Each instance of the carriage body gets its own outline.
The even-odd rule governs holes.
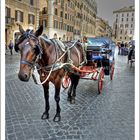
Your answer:
[[[110,76],[111,81],[113,79],[114,71],[115,57],[114,59],[115,49],[115,43],[114,43],[108,38],[101,37],[99,38],[86,38],[88,39],[88,43],[87,44],[83,44],[85,48],[86,56],[87,60],[87,64],[86,65],[81,67],[79,71],[80,75],[80,79],[82,79],[98,81],[98,93],[101,94],[102,92],[103,84],[104,80],[104,76],[106,75]],[[63,79],[65,80],[62,85],[65,89],[65,87],[67,88],[70,82],[68,77],[67,79]]]

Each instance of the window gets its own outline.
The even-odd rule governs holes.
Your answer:
[[[12,21],[11,18],[11,9],[7,7],[5,9],[6,14],[5,12],[5,15],[6,16],[5,19],[6,24],[10,23]],[[14,21],[13,20],[13,22],[14,22]]]
[[[123,17],[121,20],[123,21]]]
[[[122,37],[119,38],[122,39]]]
[[[47,14],[47,7],[43,7],[42,14]]]
[[[30,5],[34,5],[34,0],[30,0]]]
[[[65,9],[67,12],[67,4],[65,4]]]
[[[80,6],[78,2],[77,6],[79,9]]]
[[[133,21],[133,18],[131,18],[131,21]]]
[[[122,17],[124,17],[124,14],[122,14]]]
[[[60,12],[60,17],[63,17],[63,11]]]
[[[127,33],[127,29],[125,32],[125,36]]]
[[[131,28],[133,28],[133,24],[131,24]]]
[[[132,13],[132,16],[134,16],[134,13]]]
[[[128,28],[128,24],[125,24],[125,28]]]
[[[122,30],[121,29],[120,34],[122,34]]]
[[[131,29],[130,34],[132,34],[133,33]]]
[[[67,14],[65,14],[65,19],[67,19]]]
[[[69,31],[69,25],[67,25],[67,31]]]
[[[58,28],[58,21],[54,20],[54,28]]]
[[[35,16],[32,14],[28,14],[28,24],[34,24],[35,22]]]
[[[62,27],[62,22],[60,22],[59,25],[59,29],[62,29],[63,25]]]
[[[11,9],[7,7],[6,6],[5,12],[6,10],[5,16],[7,17],[11,17]]]
[[[120,28],[123,28],[123,24],[120,24]]]
[[[125,39],[126,41],[126,36]]]
[[[47,26],[47,20],[43,20],[43,28],[46,28]]]
[[[67,30],[67,24],[65,24],[65,30]]]
[[[61,4],[61,8],[65,7],[64,6],[64,0],[61,0],[60,3]]]
[[[125,20],[128,21],[128,18]]]
[[[127,18],[129,15],[129,13],[127,13]]]
[[[55,8],[55,15],[59,14],[58,13],[57,8]]]
[[[24,21],[23,16],[23,12],[22,12],[18,10],[16,10],[15,13],[15,21],[18,21],[23,22]]]

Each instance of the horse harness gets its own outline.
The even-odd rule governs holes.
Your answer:
[[[19,41],[15,44],[18,45],[20,43],[25,39],[29,38],[30,39],[31,37],[35,39],[36,41],[37,39],[37,42],[34,49],[35,49],[35,52],[37,56],[37,58],[34,62],[30,62],[26,60],[22,60],[21,59],[20,64],[25,64],[31,67],[32,70],[33,68],[33,72],[36,67],[38,69],[36,70],[41,70],[41,69],[45,72],[49,73],[47,77],[41,84],[43,84],[47,81],[50,76],[52,72],[60,69],[67,65],[71,66],[73,62],[72,61],[70,57],[70,49],[74,47],[76,50],[78,54],[79,58],[80,61],[80,53],[79,53],[77,48],[75,46],[78,42],[79,41],[75,41],[71,46],[65,46],[61,41],[53,39],[48,39],[43,36],[40,36],[40,38],[44,39],[46,42],[54,44],[56,53],[56,58],[57,58],[55,62],[54,63],[54,64],[46,66],[41,66],[37,63],[40,58],[40,60],[42,59],[42,55],[43,53],[42,49],[40,45],[39,39],[34,35],[32,34],[32,30],[28,30],[30,31],[24,33],[19,39]],[[66,56],[67,53],[68,57],[68,62],[64,63],[60,62],[61,59],[65,56]],[[32,72],[32,76],[35,83],[38,84],[34,74]],[[30,42],[28,42],[24,45],[26,45]],[[61,56],[59,55],[62,54]]]

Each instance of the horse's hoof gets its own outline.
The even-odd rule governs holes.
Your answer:
[[[75,104],[75,99],[73,99],[72,102],[72,104]]]
[[[42,120],[49,119],[49,113],[44,112],[42,116],[41,117]]]
[[[69,102],[72,104],[75,104],[75,99],[73,99]]]
[[[67,101],[70,101],[71,103],[71,99],[72,100],[70,96],[69,98],[68,96]]]
[[[61,121],[61,117],[60,114],[56,114],[53,119],[54,122],[60,122]]]

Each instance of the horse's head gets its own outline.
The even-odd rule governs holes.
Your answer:
[[[21,55],[20,64],[20,69],[18,75],[19,79],[23,81],[28,81],[31,75],[31,72],[34,66],[36,60],[39,54],[40,56],[42,52],[41,49],[41,47],[40,46],[38,37],[42,34],[43,28],[43,26],[40,26],[38,30],[34,33],[33,30],[26,29],[28,30],[24,31],[21,25],[19,25],[19,30],[21,34],[21,35],[17,41],[16,40],[15,47],[15,51],[17,52],[19,51]]]

